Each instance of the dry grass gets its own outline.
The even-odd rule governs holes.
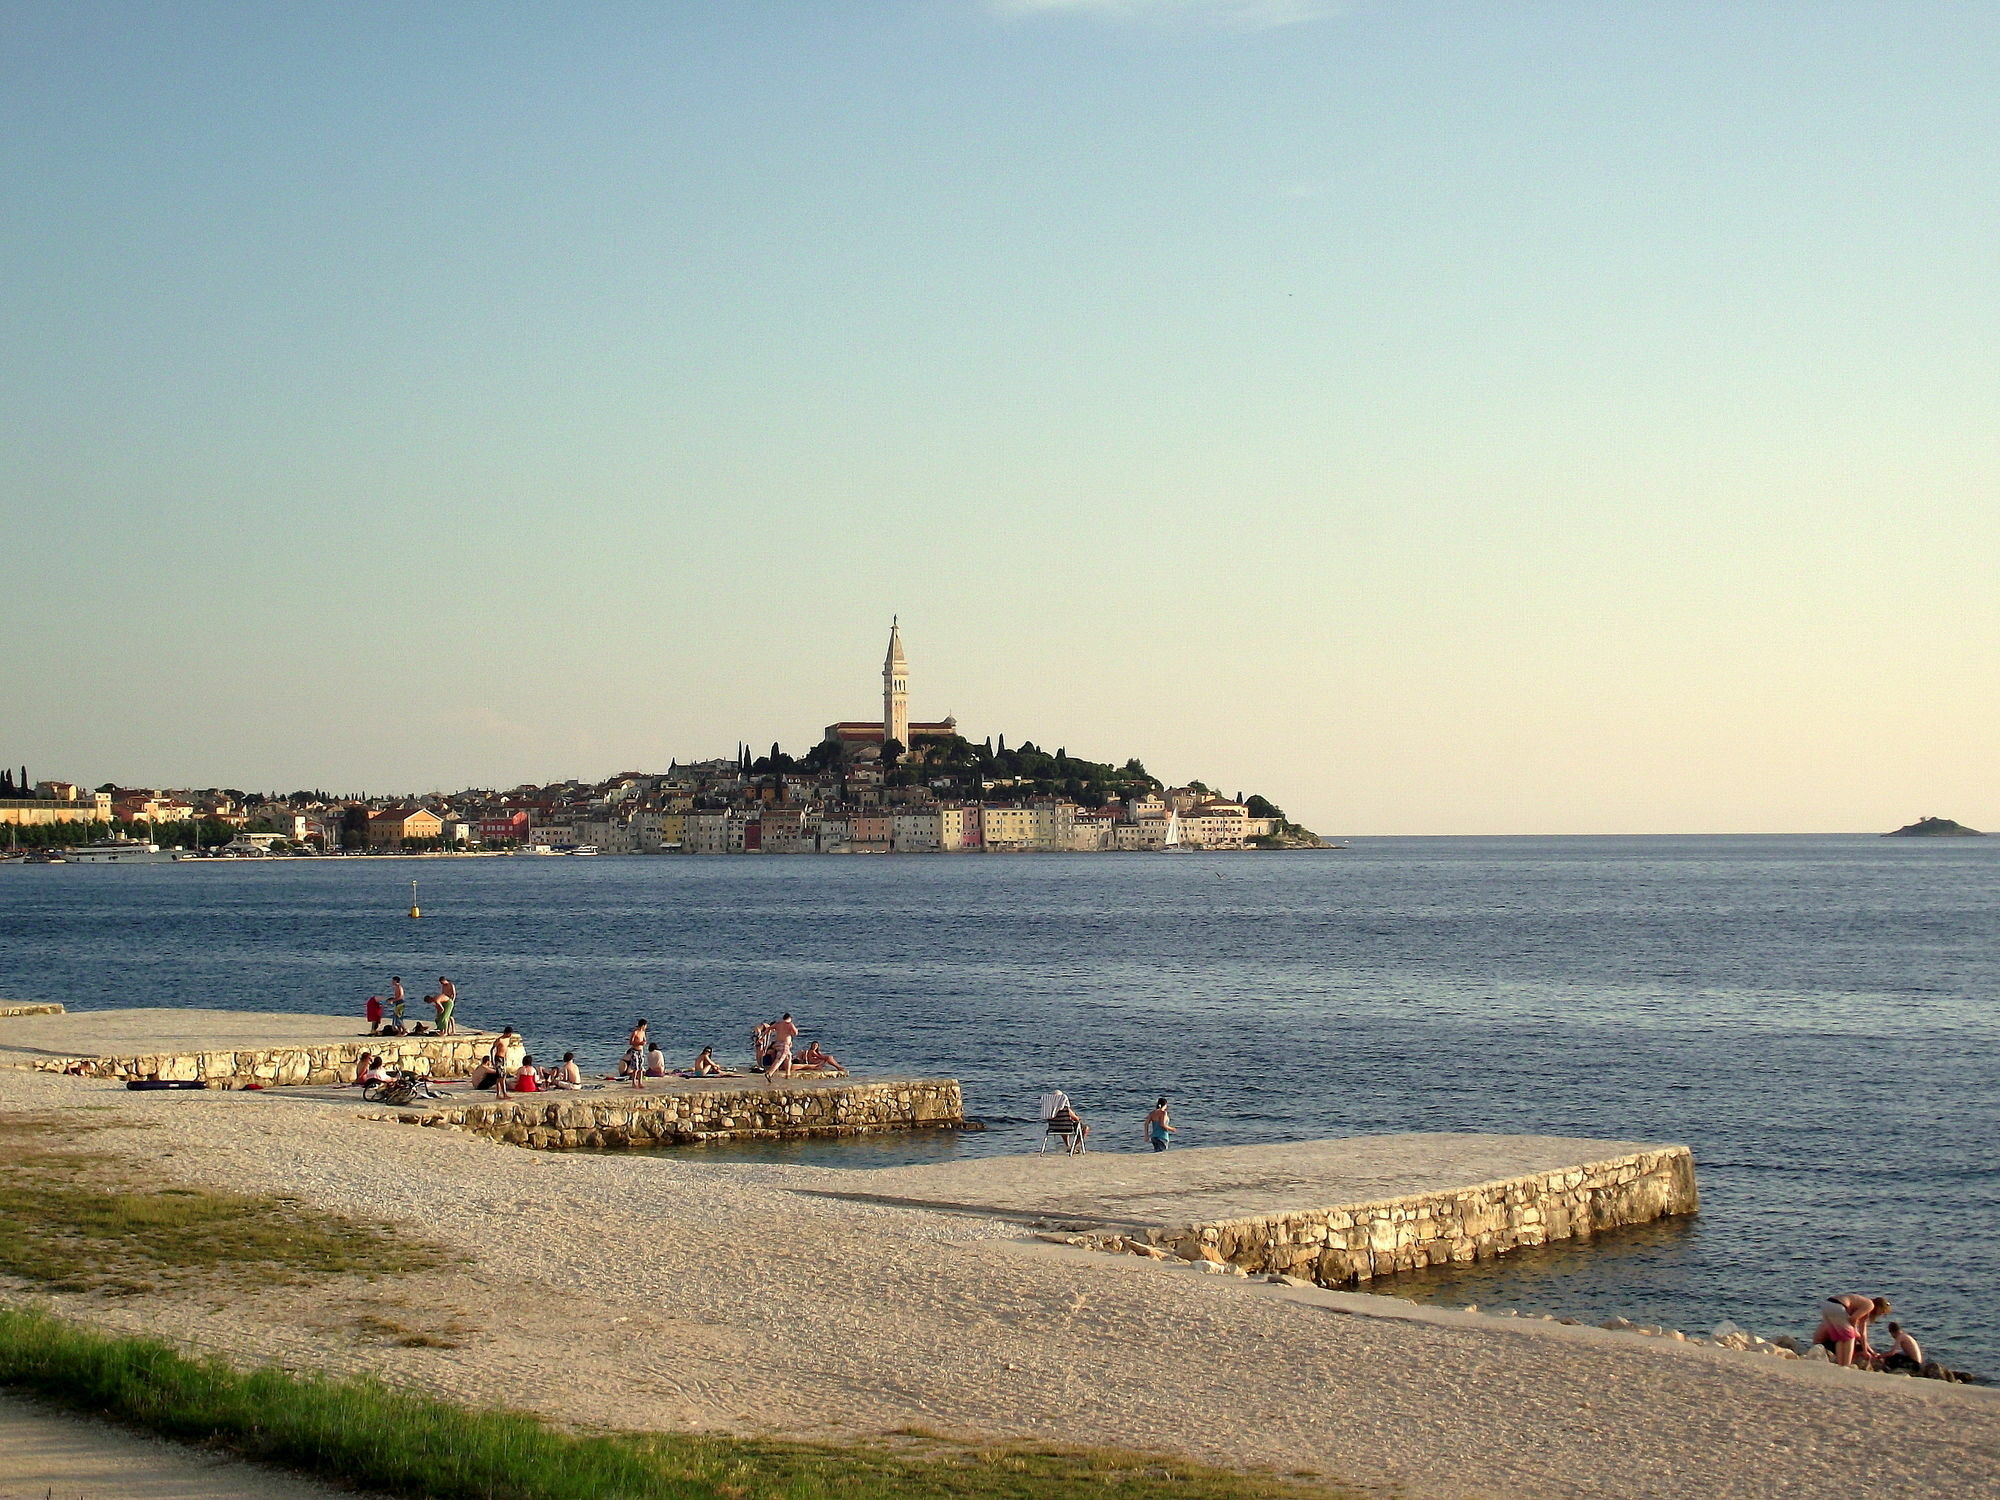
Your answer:
[[[113,1155],[74,1146],[77,1136],[128,1125],[66,1113],[0,1115],[0,1190],[8,1209],[0,1218],[0,1274],[54,1290],[136,1294],[192,1283],[226,1286],[307,1282],[337,1276],[405,1273],[439,1267],[453,1258],[439,1247],[391,1236],[374,1227],[315,1211],[292,1199],[217,1192],[194,1186],[143,1183],[133,1169]]]

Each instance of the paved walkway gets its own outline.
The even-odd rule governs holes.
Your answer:
[[[1054,1217],[1100,1224],[1205,1222],[1392,1199],[1416,1193],[1448,1191],[1615,1158],[1660,1145],[1595,1139],[1491,1134],[1404,1133],[1255,1146],[1197,1148],[1163,1153],[1119,1152],[1001,1156],[870,1171],[862,1198],[989,1213],[1012,1218]]]
[[[0,1017],[0,1062],[26,1062],[34,1057],[140,1056],[334,1045],[366,1039],[367,1026],[359,1011],[351,1016],[160,1008],[109,1009],[50,1015]],[[422,1019],[429,1009],[418,1002],[409,1013]]]
[[[330,1500],[339,1492],[250,1465],[137,1435],[100,1423],[64,1415],[7,1397],[0,1397],[0,1500]]]

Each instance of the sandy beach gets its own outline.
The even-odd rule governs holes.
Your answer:
[[[551,1155],[367,1117],[353,1098],[330,1102],[219,1092],[140,1096],[98,1081],[0,1069],[0,1110],[111,1108],[143,1129],[102,1131],[92,1141],[166,1178],[278,1195],[415,1233],[466,1252],[464,1267],[425,1275],[251,1293],[49,1298],[58,1311],[108,1328],[158,1333],[239,1359],[330,1371],[369,1371],[469,1402],[507,1404],[585,1425],[768,1433],[823,1439],[917,1428],[954,1435],[1111,1443],[1241,1466],[1313,1471],[1361,1487],[1422,1497],[2000,1495],[2000,1392],[1850,1372],[1585,1328],[1431,1309],[1388,1298],[1284,1287],[1047,1245],[1019,1223],[816,1196],[852,1181],[833,1169],[713,1163],[687,1155]],[[399,1347],[357,1332],[372,1317],[458,1347]]]

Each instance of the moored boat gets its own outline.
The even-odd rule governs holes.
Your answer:
[[[83,864],[114,863],[157,863],[170,861],[173,856],[155,844],[122,836],[114,836],[97,840],[85,845],[68,847],[61,851],[62,858],[68,862]]]

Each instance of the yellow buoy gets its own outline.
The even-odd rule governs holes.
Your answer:
[[[409,909],[409,918],[414,919],[421,919],[421,912],[418,900],[417,881],[413,879],[411,883],[412,903]]]

